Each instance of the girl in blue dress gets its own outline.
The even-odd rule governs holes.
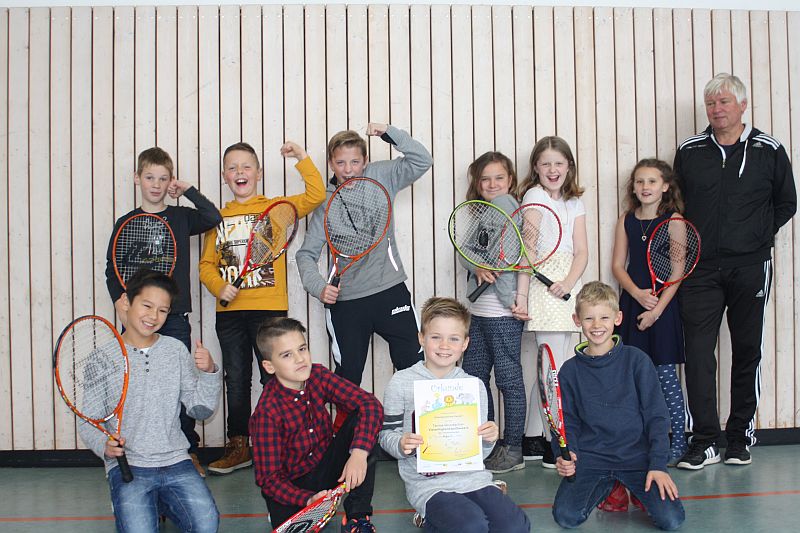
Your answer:
[[[682,389],[675,365],[685,363],[683,332],[676,295],[680,283],[668,287],[657,296],[652,295],[652,284],[646,258],[647,242],[652,232],[659,223],[671,217],[681,217],[683,202],[671,167],[659,159],[643,159],[637,163],[626,186],[626,212],[621,215],[616,226],[612,265],[613,274],[621,286],[620,308],[623,313],[623,323],[616,329],[624,344],[636,346],[650,355],[657,369],[660,383],[670,413],[672,436],[670,466],[674,466],[687,449],[685,434],[685,407]]]

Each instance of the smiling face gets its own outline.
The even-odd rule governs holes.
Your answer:
[[[456,365],[469,343],[468,333],[463,322],[459,318],[441,316],[434,318],[424,325],[424,330],[418,334],[419,340],[425,354],[425,365],[428,370],[437,377],[441,378],[448,374]]]
[[[162,165],[151,164],[144,167],[141,172],[134,175],[134,183],[140,187],[142,198],[142,204],[146,211],[151,212],[157,212],[163,210],[165,205],[164,200],[168,191],[169,184],[173,178],[169,169]]]
[[[563,187],[569,171],[570,167],[568,159],[561,153],[553,149],[546,149],[540,155],[535,164],[535,170],[542,186],[551,198],[557,199],[561,197]]]
[[[170,294],[162,288],[154,286],[146,286],[129,302],[127,294],[123,294],[123,308],[127,311],[126,328],[123,337],[127,343],[140,348],[150,346],[155,340],[154,334],[163,326],[169,314],[171,303]]]
[[[577,313],[572,315],[576,326],[580,327],[589,344],[585,351],[586,355],[603,355],[609,352],[614,346],[612,336],[614,332],[614,327],[620,325],[622,321],[622,312],[613,310],[609,305],[604,303],[597,304],[581,303]]]
[[[496,198],[503,195],[509,194],[511,183],[511,178],[507,169],[501,162],[491,162],[485,166],[478,181],[478,192],[482,199],[491,202]]]
[[[362,151],[360,147],[353,145],[342,145],[334,150],[329,163],[329,167],[336,177],[338,185],[352,177],[358,177],[363,176],[363,172],[368,160]]]
[[[657,208],[661,201],[664,193],[669,189],[669,185],[665,182],[661,173],[658,169],[651,167],[641,167],[635,171],[633,182],[633,190],[636,197],[642,205],[643,211],[653,207]]]
[[[269,355],[265,354],[266,359],[261,362],[267,372],[274,375],[283,386],[295,390],[302,390],[311,372],[312,366],[311,357],[305,336],[299,331],[290,331],[282,335],[272,338],[269,342]]]
[[[255,156],[251,153],[244,150],[231,150],[224,158],[222,175],[225,182],[229,187],[235,198],[238,202],[242,203],[252,198],[258,194],[257,188],[263,172],[259,165]]]

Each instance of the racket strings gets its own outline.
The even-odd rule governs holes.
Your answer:
[[[665,224],[660,225],[653,234],[649,246],[649,261],[657,280],[662,283],[679,281],[690,273],[699,259],[700,248],[698,235],[694,229],[678,219]]]
[[[95,420],[105,420],[111,417],[115,410],[123,393],[126,369],[125,359],[117,337],[105,324],[92,320],[85,320],[75,324],[61,340],[57,363],[62,386],[69,402],[87,418]]]
[[[365,180],[359,182],[350,187],[342,186],[331,199],[326,216],[326,229],[330,243],[339,255],[354,257],[364,253],[382,238],[388,225],[391,209],[389,199],[383,189]]]
[[[533,264],[530,266],[536,266],[551,256],[558,247],[561,239],[561,227],[557,216],[550,210],[544,207],[530,206],[532,207],[523,208],[514,220],[519,224],[520,233],[524,242],[528,257]]]
[[[296,517],[285,523],[275,530],[276,533],[300,533],[310,531],[319,531],[318,527],[323,526],[335,516],[341,499],[341,494],[332,498],[320,500],[316,505],[307,508],[303,510],[301,515]]]
[[[297,220],[295,208],[288,204],[280,204],[269,210],[268,215],[257,221],[252,230],[250,259],[253,264],[263,265],[271,262],[275,257],[279,256],[286,246],[287,242],[294,233]]]
[[[490,204],[480,203],[465,203],[455,210],[450,220],[450,236],[454,244],[467,259],[477,265],[483,265],[493,268],[504,268],[518,263],[522,252],[519,238],[511,222],[504,212]]]
[[[175,260],[176,255],[175,240],[165,222],[152,216],[137,216],[128,220],[119,230],[114,245],[115,267],[122,278],[126,283],[140,268],[146,268],[166,274],[171,273]]]

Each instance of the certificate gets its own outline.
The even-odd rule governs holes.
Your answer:
[[[421,473],[478,470],[484,469],[482,453],[482,442],[478,432],[480,421],[480,389],[483,385],[478,378],[464,378],[466,379],[420,380],[414,382],[414,396],[415,408],[414,421],[416,432],[422,436],[424,441],[417,451],[417,471]]]

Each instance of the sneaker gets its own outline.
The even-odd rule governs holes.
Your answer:
[[[549,469],[556,469],[556,459],[549,442],[547,445],[543,453],[542,462],[542,467]]]
[[[688,450],[677,464],[677,467],[682,469],[697,470],[704,468],[705,465],[715,464],[720,462],[720,456],[718,448],[713,442],[707,441],[694,441],[689,446]]]
[[[376,533],[376,528],[371,522],[369,516],[363,517],[363,518],[346,520],[348,519],[343,517],[340,533]]]
[[[416,512],[415,512],[412,518],[412,523],[415,527],[419,528],[423,528],[425,523],[425,518],[420,514]]]
[[[247,436],[236,436],[231,438],[226,445],[223,457],[213,462],[208,465],[208,470],[215,474],[228,474],[238,469],[248,467],[252,465],[252,459]]]
[[[641,511],[646,511],[644,506],[642,502],[631,492],[630,495],[630,500],[634,505],[637,508]]]
[[[724,460],[724,464],[743,465],[751,464],[752,460],[748,445],[746,445],[744,441],[736,440],[728,441],[728,446],[725,453]]]
[[[503,444],[494,456],[487,458],[484,462],[485,468],[493,473],[498,474],[504,473],[525,468],[525,462],[523,458],[521,447],[517,446],[512,447]]]
[[[194,467],[202,479],[206,477],[206,473],[201,464],[198,457],[194,452],[189,454]]]
[[[540,460],[549,446],[545,438],[541,436],[537,437],[528,437],[523,437],[522,448],[523,458],[526,460]]]
[[[604,501],[598,504],[597,508],[605,512],[627,512],[628,509],[629,499],[627,488],[618,481],[616,481],[610,493]]]

